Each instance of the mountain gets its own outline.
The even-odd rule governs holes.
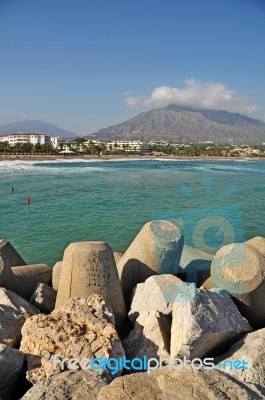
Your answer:
[[[157,140],[198,142],[199,141],[212,141],[216,143],[227,143],[230,141],[237,143],[247,143],[252,144],[265,142],[265,123],[260,120],[254,119],[238,113],[232,113],[222,110],[198,109],[190,109],[172,104],[166,107],[155,109],[142,113],[129,120],[119,124],[102,129],[93,134],[93,138],[110,140],[115,139],[124,139]]]
[[[44,133],[52,136],[69,137],[76,137],[77,135],[76,133],[66,130],[60,128],[56,126],[42,121],[34,120],[29,120],[27,121],[21,121],[13,123],[6,124],[0,126],[0,135],[19,132],[23,132]]]

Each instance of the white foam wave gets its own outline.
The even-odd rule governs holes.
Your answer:
[[[61,173],[63,172],[67,173],[71,172],[85,172],[100,171],[104,171],[107,169],[100,167],[89,167],[91,166],[84,167],[80,167],[66,168],[60,164],[68,163],[72,161],[68,160],[42,160],[44,161],[38,160],[8,160],[4,161],[0,161],[0,174],[8,173],[41,172]],[[50,164],[55,166],[46,166]],[[78,160],[72,160],[75,162]]]

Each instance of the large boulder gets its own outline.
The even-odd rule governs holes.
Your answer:
[[[0,344],[0,399],[7,400],[12,399],[12,395],[15,389],[17,381],[20,375],[23,366],[24,360],[24,355],[16,349],[10,347],[2,344]]]
[[[180,264],[178,272],[178,276],[183,280],[190,283],[195,283],[197,287],[200,287],[206,279],[210,277],[211,262],[213,257],[214,256],[210,254],[192,247],[186,244],[184,244],[182,253],[180,261]]]
[[[126,339],[122,343],[127,359],[139,358],[143,359],[145,355],[148,358],[169,357],[170,345],[170,335],[171,321],[167,316],[154,310],[150,311],[147,311],[139,315],[135,323],[134,328]]]
[[[37,383],[25,394],[21,400],[63,400],[67,399],[76,400],[96,400],[99,392],[109,381],[106,375],[102,373],[90,370],[86,371],[68,371],[52,376],[46,380]]]
[[[60,363],[54,363],[56,353],[59,359],[68,358],[76,358],[79,360],[86,358],[90,359],[102,356],[108,359],[112,357],[119,358],[125,355],[122,347],[121,342],[114,328],[114,317],[110,307],[108,307],[102,297],[96,294],[93,294],[88,297],[79,299],[79,298],[70,299],[65,305],[60,308],[56,309],[49,315],[40,314],[28,319],[22,329],[22,338],[20,350],[26,354],[28,364],[27,379],[33,383],[43,380],[61,371]],[[71,369],[67,363],[64,364],[66,369]]]
[[[157,220],[146,223],[135,238],[120,260],[117,265],[120,278],[125,299],[127,305],[129,305],[133,289],[137,284],[143,282],[152,275],[161,274],[177,274],[184,240],[181,230],[169,221]]]
[[[138,283],[134,292],[132,301],[131,305],[131,309],[129,313],[129,318],[133,324],[135,319],[141,314],[147,311],[155,310],[162,313],[166,315],[170,314],[172,311],[172,307],[179,289],[182,290],[182,287],[186,285],[178,278],[173,275],[169,274],[165,274],[161,275],[155,275],[150,277],[143,283]]]
[[[214,353],[232,341],[238,340],[240,334],[251,331],[251,328],[247,321],[242,317],[237,308],[227,293],[218,290],[209,292],[202,288],[197,290],[194,297],[190,296],[189,302],[186,295],[184,299],[179,298],[174,302],[173,306],[171,336],[171,349],[170,354],[171,358],[187,356],[190,359],[198,357],[202,357],[210,353]]]
[[[12,268],[12,271],[15,277],[16,285],[17,287],[16,292],[22,297],[29,300],[35,288],[38,283],[44,283],[51,286],[52,276],[52,269],[48,265],[44,264],[31,264],[33,265],[20,266]]]
[[[25,265],[25,262],[20,256],[11,244],[11,243],[5,240],[0,240],[0,287],[3,287],[7,289],[15,291],[16,289],[16,283],[11,268],[18,265]]]
[[[183,369],[179,371],[169,370],[166,366],[148,375],[145,373],[140,373],[122,376],[117,378],[111,383],[100,390],[97,400],[155,400],[233,400],[261,400],[262,398],[256,394],[248,387],[216,369],[207,371],[196,371]]]
[[[0,288],[0,343],[13,347],[17,346],[19,344],[21,337],[21,329],[27,318],[35,314],[39,313],[39,310],[33,306],[25,300],[16,294],[9,290],[3,289],[5,288]]]
[[[114,313],[116,326],[119,331],[123,329],[127,319],[127,314],[122,291],[112,250],[105,242],[80,242],[70,244],[67,248],[64,253],[63,261],[60,278],[56,303],[56,308],[60,307],[65,304],[68,299],[74,297],[86,297],[94,293],[102,296],[111,307]]]
[[[265,257],[255,248],[251,245],[243,243],[237,243],[222,247],[216,254],[213,259],[211,267],[212,285],[213,288],[220,288],[226,290],[233,299],[241,313],[249,322],[254,328],[265,327],[265,309],[264,305],[265,297]]]
[[[51,313],[54,309],[55,308],[56,296],[56,292],[53,288],[49,286],[44,283],[39,283],[36,287],[29,301],[32,304],[36,307],[43,313],[47,314]]]
[[[52,287],[57,291],[58,289],[60,277],[62,265],[62,261],[59,261],[53,266],[52,271]]]
[[[248,334],[242,339],[231,346],[228,352],[224,354],[218,359],[226,373],[232,376],[247,385],[265,398],[265,328]],[[230,363],[234,363],[238,360],[244,361],[247,363],[245,368],[232,368]]]

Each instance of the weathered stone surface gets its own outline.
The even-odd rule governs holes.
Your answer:
[[[53,311],[55,307],[56,297],[56,292],[53,288],[49,286],[44,283],[39,283],[36,287],[31,297],[29,302],[39,309],[42,313],[48,314],[52,312]]]
[[[133,289],[137,284],[143,282],[150,276],[158,274],[176,274],[178,270],[184,240],[181,231],[175,225],[168,221],[160,221],[159,220],[149,222],[142,228],[122,257],[117,265],[126,304],[129,306]]]
[[[236,340],[240,334],[251,331],[251,328],[247,321],[242,317],[237,308],[229,296],[225,292],[218,290],[214,290],[209,292],[204,289],[198,289],[195,293],[191,290],[193,284],[189,284],[191,296],[188,300],[188,295],[182,300],[174,302],[173,306],[171,336],[171,348],[170,355],[172,359],[181,356],[186,356],[190,359],[198,357],[202,357],[209,353],[210,354],[232,340]]]
[[[155,310],[162,313],[166,315],[171,313],[173,304],[177,295],[178,289],[178,284],[181,291],[183,283],[185,285],[181,280],[173,275],[169,274],[165,274],[161,275],[155,275],[150,277],[143,283],[139,283],[136,288],[134,292],[133,299],[131,305],[131,309],[129,313],[129,318],[133,324],[135,319],[141,314],[147,311]]]
[[[248,244],[252,246],[258,250],[264,257],[265,255],[265,238],[263,237],[258,237],[258,236],[246,241],[246,244]]]
[[[210,275],[211,261],[214,256],[210,254],[192,247],[186,244],[184,244],[182,253],[178,272],[178,276],[183,280],[190,283],[195,283],[197,287],[200,287],[206,279],[208,279]]]
[[[55,369],[53,363],[53,358],[55,354],[61,354],[61,359],[65,357],[71,358],[75,357],[79,360],[85,357],[90,359],[101,356],[107,358],[114,357],[118,358],[124,356],[124,351],[122,347],[121,342],[114,328],[114,317],[111,309],[106,304],[102,297],[96,294],[93,294],[88,297],[79,299],[78,298],[70,299],[63,307],[56,309],[49,315],[38,314],[27,320],[22,329],[22,338],[20,350],[27,355],[28,366],[27,379],[33,383],[43,380],[61,371],[59,364]]]
[[[94,293],[101,295],[112,308],[115,318],[115,323],[118,330],[122,330],[124,325],[127,320],[127,314],[120,282],[112,250],[105,242],[80,242],[70,244],[65,251],[63,261],[56,303],[56,308],[62,306],[69,298],[76,297],[86,297]]]
[[[255,248],[249,244],[241,243],[226,245],[219,250],[214,257],[212,262],[211,269],[212,283],[213,287],[224,289],[231,295],[241,313],[249,322],[254,328],[265,327],[265,309],[264,305],[265,293],[265,257]]]
[[[21,337],[21,329],[26,319],[35,314],[40,312],[34,307],[29,303],[25,300],[16,294],[9,290],[3,289],[5,288],[0,288],[0,343],[5,344],[12,347],[18,345]]]
[[[171,321],[167,316],[154,310],[143,313],[137,318],[133,329],[128,336],[122,343],[126,355],[128,359],[132,359],[136,357],[143,359],[145,355],[148,358],[169,357],[170,345],[170,335]]]
[[[46,283],[47,285],[51,285],[52,277],[52,269],[48,265],[44,264],[34,264],[32,265],[20,266],[12,268],[13,273],[15,277],[17,287],[16,292],[22,297],[28,300],[31,296],[35,288],[38,283]]]
[[[17,350],[5,345],[0,344],[0,399],[7,400],[11,400],[13,392],[15,388],[16,382],[19,377],[23,365],[24,359],[24,355]]]
[[[16,283],[11,268],[18,265],[25,265],[25,262],[20,256],[11,244],[11,243],[5,240],[0,240],[0,287],[3,287],[7,289],[15,291],[16,289]]]
[[[123,253],[117,252],[113,252],[114,257],[116,264],[116,266],[123,255]]]
[[[217,361],[222,362],[223,368],[225,368],[225,372],[239,380],[249,387],[253,390],[262,395],[262,398],[265,398],[265,328],[248,334],[242,339],[231,346],[228,352],[222,355]],[[247,368],[231,369],[231,365],[230,361],[234,362],[237,360],[243,360],[248,363]]]
[[[60,261],[56,263],[52,269],[52,287],[57,291],[58,289],[60,277],[62,265],[62,261]]]
[[[68,371],[52,376],[46,380],[35,384],[23,397],[21,400],[64,400],[68,399],[75,400],[96,400],[99,392],[109,381],[105,375],[101,373],[91,370],[86,371]]]
[[[142,373],[127,375],[117,378],[107,386],[101,389],[99,393],[98,400],[165,400],[245,400],[259,400],[263,399],[252,391],[246,386],[218,370],[200,371],[195,371],[183,369],[179,371],[169,370],[166,366],[161,369],[156,371],[149,375]]]

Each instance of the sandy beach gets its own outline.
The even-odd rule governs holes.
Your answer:
[[[44,155],[42,154],[38,155],[0,155],[0,161],[7,160],[32,160],[36,161],[59,160],[57,159],[66,160],[74,159],[87,160],[96,160],[98,161],[118,159],[140,159],[151,160],[155,159],[190,160],[225,161],[238,160],[242,160],[246,161],[251,160],[264,160],[264,158],[258,157],[253,158],[247,157],[227,157],[205,156],[191,156],[169,155],[121,155],[104,155],[100,156],[96,155],[72,156],[50,155]]]

